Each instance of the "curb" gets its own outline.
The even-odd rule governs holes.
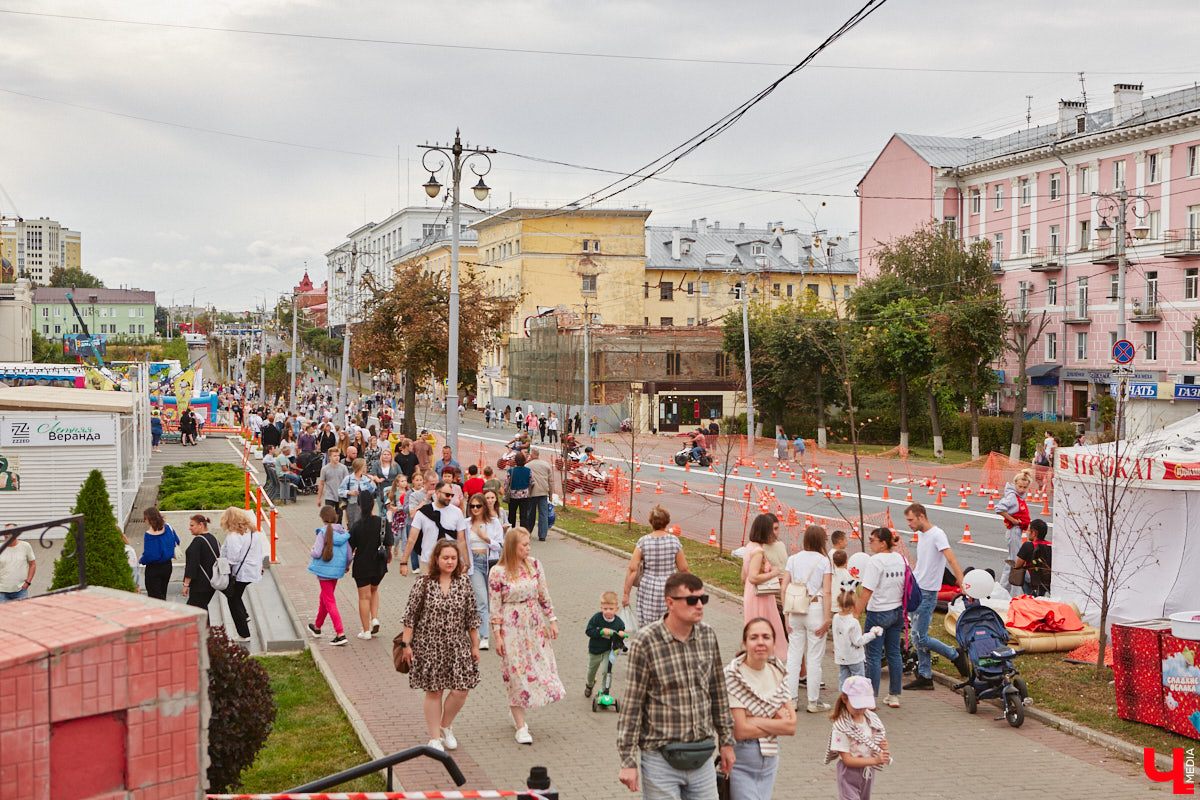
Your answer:
[[[1070,735],[1109,750],[1128,761],[1138,763],[1143,762],[1145,749],[1113,736],[1051,713],[1033,706],[1026,706],[1025,716]],[[960,681],[946,674],[934,671],[933,678],[936,682],[952,690]],[[1155,761],[1157,768],[1161,771],[1170,773],[1172,766],[1171,757],[1155,752]],[[999,700],[985,701],[999,708]]]
[[[1144,749],[1113,736],[1034,707],[1025,707],[1026,716],[1075,737],[1110,750],[1125,760],[1137,763],[1142,763]],[[601,543],[554,525],[553,530],[567,537],[601,550],[627,559],[630,554],[613,546]],[[740,604],[744,598],[726,590],[709,585],[708,592]],[[1158,770],[1169,773],[1173,767],[1171,757],[1155,753],[1155,760]],[[953,688],[959,681],[934,670],[933,679],[948,688]]]

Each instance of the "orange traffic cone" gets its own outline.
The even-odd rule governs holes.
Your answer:
[[[751,498],[751,489],[750,484],[746,483],[744,488],[743,497],[747,499]]]
[[[995,502],[993,497],[988,497],[988,503],[986,509],[988,511],[995,511]]]
[[[687,486],[686,481],[684,481],[681,490],[681,494],[686,495],[691,494],[691,493]]]
[[[791,480],[795,480],[796,478],[794,470],[791,470],[789,474],[789,479]]]
[[[799,520],[794,508],[790,508],[787,519],[787,525],[795,525],[799,524]]]
[[[835,499],[843,499],[842,491],[840,488],[840,484],[838,484],[836,488]]]
[[[579,503],[578,497],[574,492],[570,496],[568,504],[572,507],[578,507]]]
[[[859,532],[859,527],[857,523],[853,523],[852,526],[851,539],[860,540],[861,536]]]
[[[905,501],[911,503],[913,500],[911,488],[910,487],[907,491]]]
[[[723,497],[724,497],[725,493],[725,489],[724,484],[723,484],[718,487],[718,496]]]
[[[943,505],[943,493],[937,493],[935,500],[935,505]]]
[[[1048,495],[1044,494],[1044,501],[1042,511],[1042,515],[1048,516],[1051,512],[1049,505]]]
[[[910,543],[913,544],[917,544],[919,540],[919,533],[916,531],[914,531],[911,538]]]
[[[655,494],[663,494],[663,491],[661,485],[661,481],[657,481],[656,484]]]
[[[961,499],[960,501],[959,508],[968,508],[968,505],[966,500],[966,496],[964,495]]]
[[[883,487],[882,498],[884,500],[890,500],[888,488],[886,485]]]
[[[772,469],[770,477],[772,478],[776,478],[777,474],[775,469]]]
[[[869,468],[865,470],[864,479],[866,480],[870,480],[870,473]]]
[[[810,525],[814,524],[814,520],[813,515],[810,514],[806,515],[805,523],[806,525]]]
[[[806,496],[811,497],[815,495],[814,489],[811,483],[809,483],[806,488]]]
[[[634,493],[642,493],[641,483],[639,482],[635,482],[634,487]]]
[[[707,543],[711,546],[717,546],[718,543],[715,528],[710,528],[710,535]]]
[[[755,473],[755,477],[761,477],[761,469],[757,468],[756,467]]]
[[[686,472],[690,472],[690,461],[686,462],[685,463],[684,468]]]
[[[738,474],[737,466],[735,465],[732,470],[731,473],[733,476],[737,476]]]
[[[889,483],[893,482],[893,476],[891,472],[889,470],[887,478],[887,482]]]
[[[660,472],[665,472],[665,459],[660,460]]]
[[[969,524],[964,526],[964,533],[959,543],[973,543],[969,527]]]

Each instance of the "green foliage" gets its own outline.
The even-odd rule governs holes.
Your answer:
[[[61,343],[49,341],[35,328],[32,332],[32,357],[34,363],[76,363],[76,359],[65,353]]]
[[[105,288],[103,282],[97,277],[79,267],[56,267],[50,272],[48,286],[62,288]]]
[[[107,587],[133,592],[136,587],[125,553],[121,530],[118,526],[110,502],[105,480],[100,470],[92,470],[79,491],[72,514],[84,514],[84,527],[86,577],[89,585]],[[51,590],[75,586],[78,581],[77,539],[79,534],[78,525],[73,523],[64,542],[62,555],[55,563]]]
[[[164,467],[158,495],[159,510],[203,510],[222,509],[232,505],[240,507],[244,501],[244,473],[240,466],[230,464],[199,462],[186,462],[179,465],[169,465]]]
[[[247,651],[230,640],[222,627],[209,628],[207,647],[209,658],[209,699],[210,703],[208,789],[209,793],[226,793],[239,787],[241,773],[252,764],[271,732],[277,710],[268,674],[261,664],[249,656]]]
[[[186,368],[189,361],[187,345],[185,340],[181,335],[171,339],[164,344],[161,349],[161,360],[178,360]]]
[[[325,328],[314,327],[301,331],[300,337],[310,349],[327,358],[340,359],[343,345],[340,337],[334,338],[331,331]]]

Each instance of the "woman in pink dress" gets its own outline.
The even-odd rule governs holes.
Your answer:
[[[491,620],[490,638],[502,662],[502,676],[507,692],[518,744],[533,744],[526,722],[526,709],[544,706],[565,698],[565,690],[558,676],[551,640],[558,637],[558,627],[541,563],[530,555],[530,533],[523,527],[513,527],[506,533],[501,558],[489,573],[489,609]]]
[[[762,618],[770,621],[775,632],[774,655],[782,661],[787,661],[787,640],[784,634],[784,628],[775,599],[777,595],[782,573],[779,569],[772,566],[765,558],[764,545],[771,543],[777,536],[777,518],[772,514],[759,514],[753,522],[749,534],[749,541],[745,547],[743,557],[742,579],[744,584],[744,618],[747,622],[755,618]],[[776,592],[759,595],[757,586],[775,580]]]

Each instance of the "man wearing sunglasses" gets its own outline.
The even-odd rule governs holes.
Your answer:
[[[713,765],[713,751],[719,746],[721,771],[728,774],[734,763],[733,722],[723,675],[723,667],[715,631],[701,620],[709,598],[700,579],[691,573],[675,572],[663,586],[668,611],[662,619],[642,628],[631,644],[625,697],[621,701],[618,728],[618,750],[622,762],[618,780],[635,793],[639,787],[639,753],[644,799],[717,800],[716,774]]]
[[[413,517],[409,538],[399,568],[402,576],[407,576],[409,560],[415,548],[419,548],[419,563],[424,566],[429,563],[435,544],[439,539],[446,538],[456,542],[459,550],[460,563],[471,564],[466,544],[467,521],[460,508],[451,504],[454,494],[453,484],[444,482],[437,486],[434,502],[422,505]]]

